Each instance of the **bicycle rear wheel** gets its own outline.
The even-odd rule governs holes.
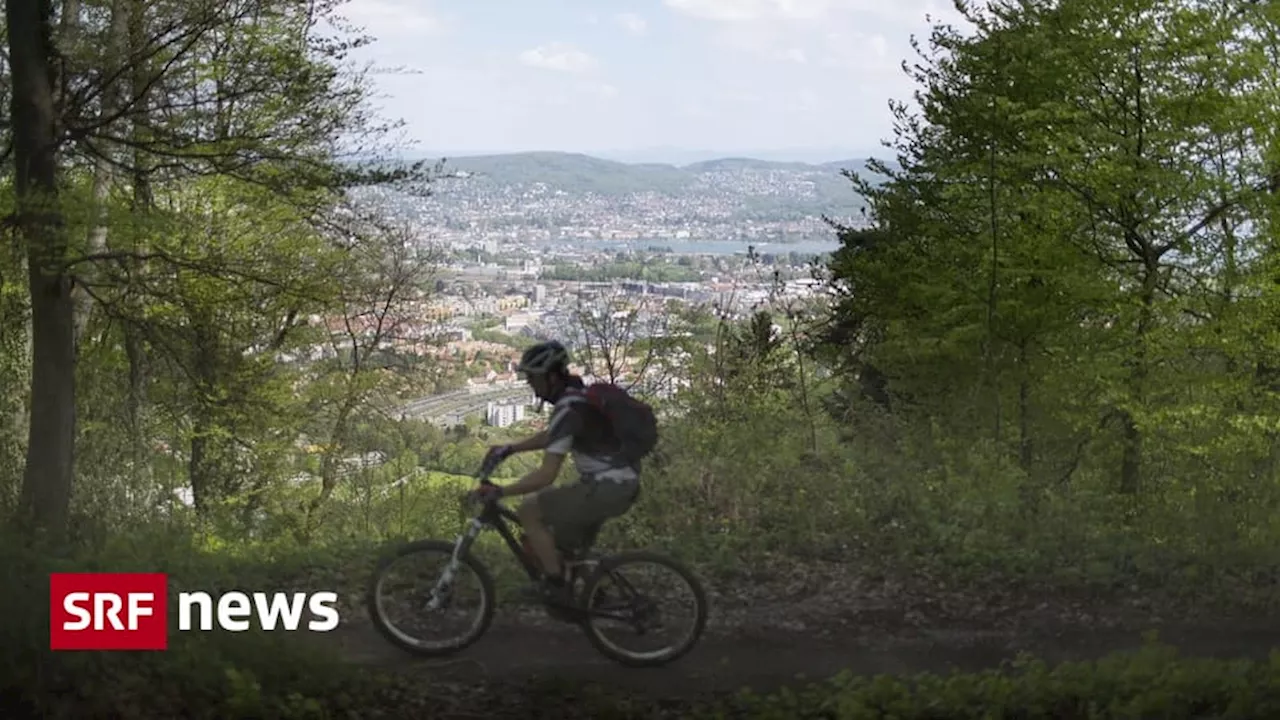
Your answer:
[[[603,559],[592,574],[585,580],[581,596],[581,605],[588,612],[581,625],[592,645],[602,654],[618,663],[633,667],[656,667],[679,659],[695,647],[705,629],[708,617],[708,606],[705,591],[700,582],[685,566],[673,558],[647,551],[630,551]],[[676,639],[649,647],[630,647],[621,640],[622,636],[649,636],[650,631],[664,629],[663,612],[657,603],[671,595],[671,590],[647,591],[636,587],[643,566],[660,571],[687,592],[693,613],[689,628]],[[607,631],[611,628],[621,630],[616,637]]]
[[[445,577],[454,551],[453,543],[435,540],[424,540],[404,544],[381,559],[376,567],[367,592],[366,603],[373,625],[384,638],[406,652],[425,657],[438,657],[458,652],[479,640],[492,624],[495,594],[492,576],[484,565],[468,552],[460,557],[453,578]],[[462,620],[459,630],[448,631],[438,639],[425,638],[426,626]],[[398,581],[395,575],[399,565],[428,564],[426,568],[411,573],[407,581]],[[468,612],[459,612],[459,600],[465,596],[474,597],[476,607]],[[390,597],[390,591],[403,588],[412,589],[407,599]]]

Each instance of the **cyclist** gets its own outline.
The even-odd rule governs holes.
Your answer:
[[[639,492],[639,465],[616,458],[620,445],[599,410],[580,400],[585,386],[580,376],[568,372],[569,354],[562,344],[554,340],[533,345],[524,352],[517,367],[539,399],[554,405],[547,429],[517,443],[491,447],[485,462],[489,468],[516,453],[543,450],[542,465],[508,486],[483,486],[475,491],[477,495],[507,497],[527,495],[516,511],[532,549],[544,572],[542,581],[524,593],[551,605],[568,605],[572,600],[564,578],[558,547],[575,547],[584,542],[587,529],[629,511]],[[581,479],[575,484],[552,488],[567,454],[571,454]]]

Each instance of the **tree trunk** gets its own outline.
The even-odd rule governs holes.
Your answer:
[[[72,486],[76,416],[75,391],[74,301],[71,278],[66,272],[67,232],[58,204],[58,122],[54,100],[54,76],[50,60],[53,55],[50,19],[53,11],[46,0],[6,0],[12,90],[11,107],[16,199],[18,206],[17,230],[27,252],[32,325],[31,419],[21,502],[22,512],[35,529],[46,532],[54,542],[66,537]]]
[[[188,474],[191,486],[193,506],[199,516],[204,518],[234,493],[235,458],[235,444],[228,438],[216,406],[200,400],[194,411],[190,452],[188,460]]]
[[[217,363],[219,349],[210,329],[210,320],[206,313],[200,312],[189,316],[192,331],[193,375],[195,396],[192,402],[192,432],[188,462],[188,474],[192,489],[193,505],[198,515],[204,516],[216,501],[226,499],[222,489],[223,457],[220,430],[216,409],[217,399],[214,393],[220,381]]]
[[[1130,372],[1130,401],[1136,407],[1141,407],[1145,400],[1148,370],[1148,363],[1146,343],[1155,317],[1155,299],[1159,272],[1158,260],[1149,249],[1144,258],[1144,269],[1141,293],[1139,297],[1139,314],[1135,336],[1136,346]],[[1123,433],[1123,450],[1121,466],[1120,491],[1125,494],[1138,494],[1142,486],[1143,435],[1131,410],[1125,409],[1121,414]]]
[[[1030,474],[1032,470],[1032,464],[1034,456],[1034,447],[1030,429],[1031,402],[1030,373],[1028,351],[1029,339],[1023,338],[1019,345],[1018,359],[1022,377],[1019,383],[1018,405],[1019,411],[1019,465],[1025,473]]]
[[[106,205],[113,173],[111,163],[106,157],[95,157],[92,186],[92,204],[93,222],[87,236],[87,252],[92,255],[106,252],[108,232]],[[124,0],[112,0],[108,57],[111,64],[123,62],[130,12]],[[77,352],[81,344],[94,304],[92,297],[82,289],[76,289],[76,318],[74,334]],[[78,29],[79,0],[66,0],[63,7],[63,32],[70,42],[78,42]],[[104,89],[101,107],[98,114],[100,118],[110,117],[117,110],[119,98],[119,87],[116,82]],[[109,154],[113,151],[110,143],[101,143],[97,149],[99,153]]]
[[[132,449],[132,464],[135,477],[146,484],[150,478],[150,456],[147,445],[145,417],[150,370],[148,353],[140,330],[127,322],[123,328],[125,349],[129,364],[129,377],[127,411]],[[133,98],[133,141],[138,144],[149,141],[150,64],[147,60],[134,63],[130,77],[129,97]],[[135,146],[132,167],[132,209],[137,217],[146,218],[154,205],[148,154]],[[139,53],[148,45],[147,32],[146,3],[135,1],[127,4],[126,26],[120,30],[126,37],[131,56]],[[131,284],[138,282],[138,278],[145,270],[141,263],[130,261],[127,276]],[[133,248],[141,252],[148,226],[144,221],[134,235]],[[129,291],[130,315],[141,319],[143,313],[135,292]],[[126,0],[120,0],[121,8],[126,7]]]
[[[347,445],[350,419],[359,403],[358,397],[353,394],[347,397],[339,408],[329,435],[328,447],[321,461],[321,491],[309,506],[312,512],[318,510],[329,498],[337,486],[341,460]]]
[[[105,251],[108,231],[103,205],[106,201],[110,179],[110,165],[104,160],[99,158],[95,162],[92,192],[93,211],[95,215],[95,221],[88,234],[86,251],[90,254],[99,254]],[[74,299],[76,307],[73,337],[77,356],[94,306],[94,300],[85,289],[73,286]]]
[[[204,515],[207,504],[207,498],[211,481],[209,477],[208,464],[206,457],[207,427],[199,416],[194,421],[189,449],[188,466],[188,475],[191,487],[192,506],[199,517]]]
[[[891,412],[891,397],[888,391],[888,377],[871,363],[864,362],[858,367],[857,380],[860,393],[863,397],[869,400],[886,412]]]

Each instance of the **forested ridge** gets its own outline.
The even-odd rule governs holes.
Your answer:
[[[513,663],[549,647],[508,628],[505,665],[363,666],[350,645],[261,633],[181,633],[166,654],[48,653],[48,571],[59,569],[168,571],[176,587],[340,589],[346,634],[362,633],[361,593],[378,551],[389,540],[456,535],[464,476],[507,431],[470,426],[444,432],[387,411],[436,384],[440,369],[410,349],[435,342],[402,322],[407,310],[430,296],[439,270],[434,253],[347,191],[376,183],[426,193],[440,169],[377,161],[401,150],[396,125],[371,112],[371,84],[350,53],[369,40],[341,20],[341,4],[248,0],[167,3],[7,0],[0,87],[11,110],[3,124],[3,248],[0,252],[0,483],[8,592],[0,594],[0,702],[11,717],[528,717],[532,707],[549,717],[1270,717],[1280,700],[1270,645],[1280,557],[1280,253],[1280,7],[1255,2],[1024,0],[964,8],[972,28],[935,27],[905,68],[917,85],[915,104],[895,104],[896,130],[875,185],[848,178],[868,204],[869,229],[832,228],[842,247],[814,272],[830,287],[830,304],[777,300],[740,319],[707,307],[674,312],[657,352],[687,357],[683,391],[657,403],[667,419],[639,506],[604,532],[607,547],[654,547],[689,562],[710,585],[718,618],[706,652],[658,679],[584,669],[566,654],[545,658],[541,680]],[[1247,639],[1215,651],[1254,660],[1191,660],[1157,648],[1054,668],[1025,659],[1005,673],[837,679],[800,690],[705,696],[677,689],[732,661],[759,686],[858,662],[908,637],[935,637],[935,660],[988,667],[956,637],[997,636],[1005,660],[1015,647],[1063,648],[1067,636],[1195,626],[1227,638],[1227,618]],[[343,459],[375,451],[391,459],[376,470],[348,472]],[[749,673],[797,647],[797,667]],[[925,665],[887,660],[870,672],[912,673]],[[534,461],[518,459],[500,471],[512,479]],[[1112,647],[1057,654],[1092,660]],[[519,578],[494,564],[504,589]]]

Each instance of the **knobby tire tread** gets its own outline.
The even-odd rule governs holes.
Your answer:
[[[593,624],[587,620],[582,623],[582,628],[595,649],[610,660],[629,667],[658,667],[678,660],[696,647],[706,627],[709,611],[705,589],[699,580],[684,564],[672,557],[651,551],[639,550],[624,552],[603,558],[584,582],[581,597],[584,603],[592,596],[597,586],[613,571],[631,564],[648,563],[664,566],[677,574],[693,592],[696,606],[696,616],[694,628],[684,643],[673,651],[656,658],[636,658],[629,654],[617,652],[607,644]]]
[[[493,578],[487,567],[477,558],[469,552],[460,558],[461,564],[465,566],[479,578],[484,609],[479,623],[472,632],[445,646],[434,648],[425,648],[407,643],[396,634],[382,615],[377,603],[377,593],[379,582],[392,563],[407,556],[425,552],[431,552],[451,556],[454,549],[454,542],[439,540],[420,540],[403,544],[386,554],[378,563],[369,584],[366,595],[367,610],[374,626],[383,637],[396,647],[410,654],[421,657],[442,657],[455,654],[469,647],[484,637],[492,623],[496,608],[496,595]]]

